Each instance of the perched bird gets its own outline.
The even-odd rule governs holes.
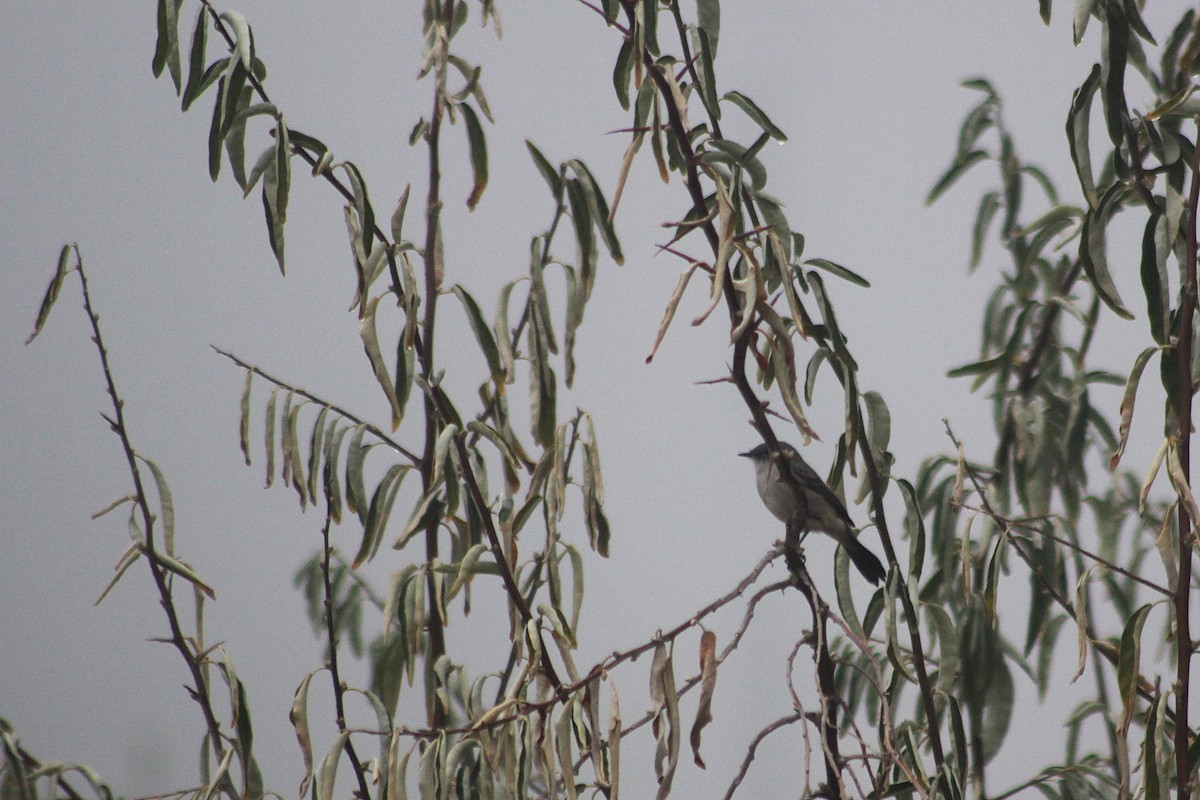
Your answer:
[[[832,537],[843,547],[860,573],[872,584],[878,584],[887,574],[885,568],[873,553],[858,541],[853,524],[843,504],[827,485],[791,445],[779,442],[795,481],[804,492],[805,517],[801,522],[804,529],[819,531]],[[767,509],[779,520],[789,524],[800,510],[795,488],[781,475],[775,455],[766,444],[761,444],[751,450],[739,455],[750,459],[755,466],[757,490]]]

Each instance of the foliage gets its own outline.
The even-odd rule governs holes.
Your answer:
[[[336,774],[361,797],[538,796],[618,795],[625,738],[651,722],[653,759],[659,798],[669,795],[683,747],[682,694],[701,687],[689,740],[697,764],[720,665],[738,646],[762,597],[792,587],[807,600],[812,627],[787,664],[794,706],[753,738],[727,796],[734,794],[765,737],[793,724],[810,736],[802,794],[1005,797],[1034,786],[1049,797],[1190,796],[1198,758],[1189,714],[1191,558],[1199,510],[1189,489],[1200,155],[1188,136],[1200,27],[1189,10],[1159,47],[1131,1],[1077,2],[1074,38],[1099,25],[1103,58],[1082,81],[1067,115],[1066,143],[1079,183],[1078,202],[1066,202],[1043,170],[1021,160],[998,91],[982,78],[965,84],[980,100],[966,117],[951,165],[928,193],[932,203],[969,171],[995,165],[998,185],[983,194],[971,236],[971,269],[993,265],[986,246],[994,230],[1005,256],[983,317],[979,360],[950,372],[988,390],[999,444],[990,459],[973,458],[951,430],[955,454],[931,457],[910,481],[895,473],[886,400],[863,386],[825,280],[870,286],[858,273],[827,258],[809,258],[768,183],[763,147],[786,136],[746,92],[720,89],[714,64],[722,20],[717,0],[698,0],[690,22],[677,2],[607,0],[591,9],[613,33],[615,98],[631,117],[619,184],[607,195],[582,160],[553,164],[532,141],[528,153],[549,190],[548,227],[531,238],[529,273],[503,285],[490,319],[443,255],[441,148],[461,119],[473,177],[466,204],[473,209],[488,186],[487,102],[479,69],[459,53],[455,37],[473,15],[486,24],[495,14],[491,1],[425,0],[423,77],[431,84],[431,113],[416,122],[409,141],[429,152],[419,236],[406,221],[411,192],[406,191],[383,227],[370,198],[367,176],[315,137],[292,129],[265,90],[266,71],[245,18],[200,0],[189,44],[181,38],[183,0],[159,0],[155,75],[167,73],[185,109],[210,97],[209,172],[215,181],[225,166],[244,195],[260,190],[270,245],[281,271],[294,158],[342,196],[356,292],[352,308],[389,431],[232,353],[217,351],[244,372],[239,445],[250,464],[252,419],[261,419],[266,480],[325,510],[320,547],[296,577],[327,658],[298,687],[291,715],[305,765],[301,791],[321,800],[346,792]],[[755,587],[773,552],[738,585],[684,622],[584,670],[575,664],[585,548],[607,556],[610,541],[596,426],[584,409],[560,418],[558,392],[575,378],[574,343],[603,258],[624,259],[612,220],[629,169],[646,144],[661,176],[683,190],[663,249],[685,263],[677,290],[667,299],[655,349],[668,332],[691,280],[708,281],[708,301],[694,322],[710,324],[723,303],[732,347],[730,376],[765,443],[779,445],[764,394],[774,389],[805,444],[812,435],[804,410],[819,380],[841,386],[846,414],[830,485],[842,492],[846,471],[858,476],[890,569],[865,608],[855,605],[847,557],[839,552],[832,604],[813,585],[788,525],[788,581]],[[112,582],[145,557],[206,726],[199,797],[259,798],[266,793],[255,760],[247,691],[224,649],[206,645],[200,622],[208,585],[176,552],[174,510],[165,475],[134,448],[77,247],[63,249],[30,340],[42,329],[69,273],[78,275],[113,408],[108,420],[124,449],[134,489],[104,511],[129,504],[132,541]],[[1018,722],[1017,685],[1027,679],[1043,697],[1064,683],[1059,635],[1075,629],[1074,682],[1089,670],[1090,692],[1069,720],[1062,754],[1020,783],[998,790],[987,769]],[[1110,223],[1120,211],[1144,219],[1140,271],[1150,339],[1125,378],[1088,361],[1101,319],[1130,320],[1107,257]],[[474,592],[505,608],[504,652],[486,675],[470,675],[443,630]],[[1143,372],[1156,356],[1165,394],[1164,443],[1144,479],[1119,471]],[[457,301],[481,354],[477,399],[450,395],[434,346],[443,296]],[[706,632],[697,676],[677,681],[673,645],[719,608],[743,602],[744,622],[724,649]],[[4,725],[3,796],[37,797],[39,779],[62,787],[64,767],[37,762]],[[630,723],[619,707],[618,667],[649,652],[651,711]],[[336,718],[310,720],[309,698],[319,673],[329,671]],[[1150,618],[1169,632],[1170,664],[1143,659],[1143,631]],[[357,572],[387,541],[394,577],[383,590]],[[372,685],[350,688],[338,673],[344,657],[370,659]],[[1095,386],[1125,386],[1115,426],[1092,400]],[[729,112],[746,116],[759,131],[750,142],[726,138],[721,121]],[[329,541],[334,524],[362,529],[356,553],[340,553]],[[519,381],[529,390],[529,430],[520,432],[509,394]],[[403,686],[420,685],[423,719],[400,718]],[[796,689],[797,655],[806,648],[814,659],[809,688]],[[179,586],[192,589],[196,630],[181,623]],[[346,694],[366,696],[374,717],[348,719]],[[1128,85],[1140,79],[1153,99],[1140,111],[1129,108]],[[328,752],[312,751],[316,727],[337,730]],[[545,274],[561,268],[566,296],[551,297]],[[1164,465],[1170,502],[1150,498]],[[249,167],[244,150],[255,135],[267,144]],[[1097,150],[1091,121],[1101,117],[1109,140]],[[382,634],[366,642],[364,618],[381,619]],[[98,797],[110,790],[80,767]],[[884,497],[894,484],[901,520]],[[571,238],[574,260],[554,255]],[[1167,581],[1151,578],[1156,554]],[[213,667],[229,692],[214,690]],[[209,61],[210,36],[222,53]]]

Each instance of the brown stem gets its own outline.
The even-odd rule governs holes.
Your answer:
[[[93,340],[98,352],[107,388],[113,407],[111,426],[121,443],[135,490],[134,498],[140,513],[145,536],[144,550],[171,633],[169,641],[174,646],[186,663],[194,683],[189,693],[200,707],[205,720],[208,740],[218,761],[223,759],[226,751],[219,724],[214,712],[200,656],[192,651],[188,644],[177,614],[168,573],[159,560],[154,541],[154,515],[151,510],[123,413],[124,401],[120,398],[108,359],[107,351],[99,327],[99,318],[92,305],[86,276],[82,263],[82,258],[76,245],[76,267],[81,283],[85,311],[93,331]],[[222,783],[223,790],[232,798],[239,797],[227,774]]]
[[[1189,800],[1191,793],[1192,767],[1189,749],[1192,732],[1189,723],[1190,669],[1193,645],[1190,627],[1190,590],[1192,575],[1192,523],[1186,505],[1181,502],[1178,506],[1178,555],[1179,567],[1174,600],[1177,672],[1176,679],[1176,711],[1174,739],[1178,800]],[[1178,340],[1178,452],[1184,480],[1190,485],[1190,448],[1194,388],[1192,369],[1192,347],[1197,294],[1197,219],[1200,202],[1200,148],[1196,148],[1193,159],[1189,203],[1186,250]],[[1200,117],[1196,128],[1200,131]]]
[[[340,733],[347,730],[344,703],[345,687],[340,678],[338,662],[338,640],[335,629],[332,585],[330,576],[332,547],[330,541],[331,512],[328,508],[322,530],[323,563],[322,567],[326,631],[329,650],[329,669],[333,688],[336,716],[336,724]],[[364,771],[351,740],[347,737],[343,749],[349,758],[358,782],[361,800],[367,800],[371,797]]]

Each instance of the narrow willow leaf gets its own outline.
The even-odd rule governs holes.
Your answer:
[[[329,409],[328,407],[322,407],[315,420],[309,439],[309,458],[307,468],[308,476],[307,489],[310,502],[315,505],[318,499],[317,494],[318,476],[321,470],[321,458],[325,449],[326,439],[326,421]]]
[[[957,367],[948,371],[947,376],[953,378],[973,376],[984,376],[1003,368],[1007,362],[1006,355],[1001,355]]]
[[[394,503],[404,477],[410,468],[406,465],[394,464],[387,471],[374,491],[366,517],[362,541],[352,563],[352,568],[356,569],[373,557],[377,551]]]
[[[960,661],[959,646],[959,636],[954,624],[949,615],[942,606],[930,603],[923,606],[932,623],[931,627],[937,634],[940,659],[938,663],[937,682],[938,690],[954,697]]]
[[[323,472],[324,480],[323,487],[330,516],[334,523],[340,524],[342,519],[342,495],[339,464],[340,454],[343,441],[351,427],[345,426],[338,426],[336,422],[331,427],[332,435],[327,436],[325,451],[325,464]]]
[[[1084,231],[1079,242],[1079,257],[1084,263],[1084,269],[1101,301],[1123,319],[1133,319],[1133,315],[1128,312],[1117,292],[1117,288],[1109,271],[1109,259],[1105,252],[1104,223],[1096,218],[1098,211],[1088,211],[1084,221]]]
[[[116,566],[114,576],[105,587],[94,602],[93,606],[98,606],[116,585],[126,572],[141,556],[143,552],[143,546],[139,543],[133,543],[123,554]]]
[[[983,763],[988,764],[999,751],[1002,743],[1007,734],[1013,713],[1015,700],[1015,688],[1011,672],[1004,658],[999,658],[995,666],[986,694],[986,706],[983,725],[981,731]]]
[[[208,163],[210,179],[215,183],[219,176],[221,161],[221,150],[224,130],[222,122],[222,110],[224,106],[224,100],[226,93],[226,78],[223,74],[218,81],[218,88],[213,109],[208,140]]]
[[[723,95],[721,99],[729,101],[740,109],[767,134],[779,142],[787,142],[787,136],[782,130],[778,128],[753,100],[737,91],[729,91]]]
[[[1066,125],[1066,129],[1071,155],[1082,190],[1090,208],[1097,208],[1099,197],[1095,186],[1090,154],[1090,118],[1092,101],[1100,84],[1101,70],[1100,65],[1095,65],[1085,82],[1074,92]]]
[[[1078,661],[1077,669],[1071,680],[1072,685],[1082,674],[1086,665],[1088,637],[1088,597],[1087,586],[1088,578],[1092,569],[1096,565],[1091,565],[1079,578],[1076,585],[1075,600],[1075,619],[1077,630],[1077,639]]]
[[[448,592],[449,596],[455,596],[462,587],[477,573],[480,559],[488,550],[488,546],[482,542],[471,546],[461,559],[455,579]]]
[[[1109,460],[1109,471],[1115,471],[1123,455],[1128,439],[1134,411],[1138,386],[1143,372],[1151,356],[1158,352],[1157,348],[1152,347],[1144,350],[1138,355],[1130,371],[1126,384],[1120,407],[1119,442],[1116,450]],[[1169,352],[1163,357],[1170,357]]]
[[[399,246],[403,241],[403,223],[411,188],[411,184],[406,184],[405,188],[399,199],[396,207],[391,218],[390,227],[394,243]]]
[[[1102,27],[1101,88],[1105,118],[1110,138],[1114,146],[1120,146],[1124,139],[1124,124],[1128,115],[1124,91],[1125,70],[1130,48],[1128,20],[1125,15],[1123,2],[1105,3],[1105,20]]]
[[[253,57],[252,46],[253,39],[250,27],[245,17],[237,11],[226,11],[220,15],[220,19],[231,27],[233,32],[235,43],[233,54],[240,62],[243,68],[249,72],[252,68],[252,61]]]
[[[934,202],[946,191],[967,171],[973,166],[988,157],[987,152],[980,150],[974,150],[957,159],[951,166],[938,180],[925,198],[926,205],[930,205]]]
[[[283,114],[278,114],[275,132],[276,142],[276,192],[274,198],[274,209],[276,218],[281,229],[286,221],[287,206],[291,183],[291,169],[290,165],[291,151],[287,126]]]
[[[155,77],[160,77],[165,65],[168,70],[177,95],[181,92],[181,59],[178,38],[178,13],[183,0],[158,0],[158,35],[155,52],[152,62],[152,70]]]
[[[866,288],[870,288],[871,284],[868,280],[845,267],[823,258],[816,258],[803,262],[807,265],[814,266],[837,276],[856,285]]]
[[[350,730],[344,730],[335,737],[328,751],[314,774],[314,800],[334,800],[335,796],[334,790],[338,766],[345,746],[351,734]]]
[[[249,433],[250,423],[250,403],[253,372],[247,369],[240,401],[240,414],[239,433],[240,447],[244,457],[245,466],[251,466]]]
[[[367,356],[371,364],[378,383],[383,390],[392,411],[392,430],[396,430],[401,422],[403,411],[399,404],[395,389],[382,356],[377,335],[375,318],[377,307],[382,295],[370,299],[366,304],[366,310],[360,322],[360,333]]]
[[[699,262],[690,262],[683,270],[675,288],[668,300],[652,347],[645,360],[647,364],[651,363],[657,351],[660,346],[673,319],[684,292],[692,276],[700,265]]]
[[[188,77],[182,97],[182,111],[186,112],[190,106],[203,90],[204,86],[205,58],[209,15],[206,7],[202,4],[198,11],[190,47]]]
[[[525,140],[526,146],[537,169],[550,188],[554,199],[556,203],[561,203],[564,189],[562,178],[558,172],[531,141]]]
[[[976,269],[981,262],[984,246],[988,231],[997,211],[1000,207],[999,194],[994,191],[989,191],[982,196],[977,212],[972,237],[972,246],[970,264],[970,271]]]
[[[576,236],[578,263],[583,291],[582,295],[585,301],[590,297],[594,278],[597,256],[592,217],[586,192],[580,180],[576,179],[567,179],[566,186],[571,218]]]
[[[1135,611],[1125,625],[1121,639],[1117,668],[1117,681],[1123,705],[1123,710],[1120,726],[1122,731],[1126,730],[1132,718],[1136,702],[1141,659],[1141,633],[1146,617],[1154,604],[1145,604]]]
[[[701,689],[696,715],[689,737],[695,764],[704,770],[706,766],[700,754],[702,729],[712,721],[711,706],[717,677],[716,634],[711,631],[705,631],[701,638],[699,656],[700,663]]]
[[[458,425],[448,424],[439,434],[435,444],[433,456],[432,474],[430,479],[429,488],[435,487],[444,481],[449,484],[456,477],[444,474],[446,464],[459,431]]]
[[[593,220],[607,251],[614,262],[619,265],[624,264],[624,257],[612,223],[612,213],[601,189],[593,174],[583,162],[575,158],[566,162],[566,166],[575,172],[584,191]]]
[[[187,581],[210,599],[215,600],[216,596],[215,591],[202,580],[192,567],[161,552],[155,555],[159,563],[169,571]]]
[[[617,60],[615,64],[612,79],[618,101],[624,111],[628,111],[630,107],[629,86],[635,59],[634,40],[630,38],[624,40],[618,54]]]
[[[493,380],[498,387],[505,382],[505,373],[496,342],[489,327],[485,321],[478,305],[473,297],[458,283],[451,289],[461,303],[467,315],[468,321],[487,362]]]
[[[276,415],[276,405],[279,388],[275,387],[272,391],[266,407],[264,431],[264,439],[266,459],[266,475],[265,488],[269,488],[274,481],[275,465],[275,437]]]
[[[144,457],[139,455],[139,459],[148,466],[152,474],[159,497],[160,513],[164,531],[164,546],[167,556],[174,556],[175,515],[172,495],[164,474],[156,463]]]
[[[51,309],[59,296],[63,282],[68,271],[67,266],[69,261],[69,257],[74,245],[64,245],[60,252],[55,273],[47,289],[40,306],[32,333],[25,340],[26,345],[32,342],[40,332],[46,323]],[[76,267],[77,269],[79,260],[77,250]]]
[[[393,549],[403,549],[416,533],[420,531],[432,513],[436,514],[437,502],[437,491],[434,487],[424,495],[411,512],[409,519],[397,540],[393,545]]]
[[[1168,447],[1166,462],[1168,476],[1179,502],[1187,512],[1192,526],[1191,535],[1195,536],[1195,532],[1200,526],[1200,509],[1191,490],[1188,478],[1183,469],[1180,459],[1178,443],[1172,441]],[[1180,536],[1187,535],[1181,531]]]
[[[714,61],[717,56],[721,17],[719,0],[697,0],[697,18],[699,27],[707,36]]]
[[[464,102],[456,106],[462,112],[467,132],[474,183],[471,192],[466,201],[469,209],[474,210],[487,186],[488,180],[488,158],[485,134],[474,109],[468,103]]]
[[[707,33],[701,28],[691,29],[693,45],[698,55],[700,68],[698,76],[699,88],[699,97],[710,118],[715,121],[719,121],[721,116],[719,104],[716,93],[716,81],[714,65],[715,54],[709,44]]]
[[[348,449],[346,467],[346,502],[350,511],[359,514],[361,521],[365,525],[369,506],[366,493],[364,474],[364,461],[370,447],[362,445],[366,427],[365,424],[359,424],[355,429]]]
[[[367,187],[357,166],[348,161],[338,165],[343,168],[351,185],[354,207],[357,214],[361,233],[361,245],[363,253],[369,253],[372,249],[375,224],[373,208],[370,202]]]
[[[838,548],[835,554],[834,573],[835,589],[839,606],[843,619],[854,635],[861,641],[865,641],[866,637],[860,617],[854,605],[852,586],[849,569],[849,559],[845,552],[844,548]]]
[[[1167,222],[1164,216],[1156,211],[1152,211],[1147,221],[1143,237],[1140,275],[1147,304],[1147,315],[1152,337],[1157,344],[1163,345],[1167,344],[1170,307],[1168,295],[1169,284],[1166,269],[1166,260],[1169,250],[1166,237]]]
[[[261,196],[268,236],[269,245],[280,269],[281,274],[285,274],[285,251],[283,230],[283,222],[278,213],[276,207],[278,192],[277,160],[273,159],[264,173]]]

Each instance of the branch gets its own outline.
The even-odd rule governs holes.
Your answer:
[[[327,506],[326,516],[322,529],[323,562],[322,568],[326,630],[329,652],[329,670],[333,687],[336,715],[336,723],[339,733],[346,732],[346,721],[344,703],[345,687],[340,677],[338,663],[338,640],[336,634],[334,620],[333,591],[330,576],[330,565],[332,550],[329,536],[332,519],[331,507]],[[347,736],[343,749],[349,758],[358,782],[361,800],[367,800],[371,797],[364,771],[351,739]]]
[[[135,451],[128,431],[123,413],[124,402],[119,395],[108,358],[108,354],[99,326],[99,317],[93,307],[78,245],[74,245],[76,253],[76,270],[80,278],[85,310],[93,332],[92,338],[98,353],[107,389],[114,410],[109,425],[120,441],[134,486],[134,499],[140,513],[145,535],[144,550],[171,633],[170,641],[186,663],[194,684],[188,691],[200,707],[206,724],[206,735],[219,763],[225,756],[226,751],[222,734],[212,704],[200,656],[192,652],[181,626],[175,606],[168,571],[159,558],[154,541],[154,515],[150,508]],[[227,772],[221,780],[221,788],[232,798],[238,797]]]
[[[302,388],[289,383],[215,345],[209,344],[211,348],[220,355],[276,386],[287,390],[308,400],[321,407],[329,409],[355,425],[360,425],[379,440],[410,460],[414,464],[419,463],[420,458],[391,437],[381,429],[353,413]]]
[[[745,777],[751,764],[755,757],[757,748],[761,742],[774,732],[804,719],[805,715],[803,711],[798,711],[779,719],[760,730],[748,745],[747,752],[737,774],[724,795],[724,800],[730,800]]]
[[[1178,573],[1174,596],[1176,665],[1176,711],[1174,742],[1178,800],[1189,800],[1192,788],[1191,729],[1189,723],[1190,672],[1193,644],[1190,627],[1190,587],[1192,575],[1193,526],[1185,503],[1178,502]],[[1181,291],[1180,328],[1176,344],[1178,351],[1178,452],[1184,480],[1190,486],[1190,443],[1192,431],[1192,410],[1194,393],[1192,348],[1197,297],[1197,229],[1200,200],[1200,148],[1196,148],[1193,158],[1187,223],[1186,260]],[[1200,117],[1196,118],[1196,127],[1200,131]]]

